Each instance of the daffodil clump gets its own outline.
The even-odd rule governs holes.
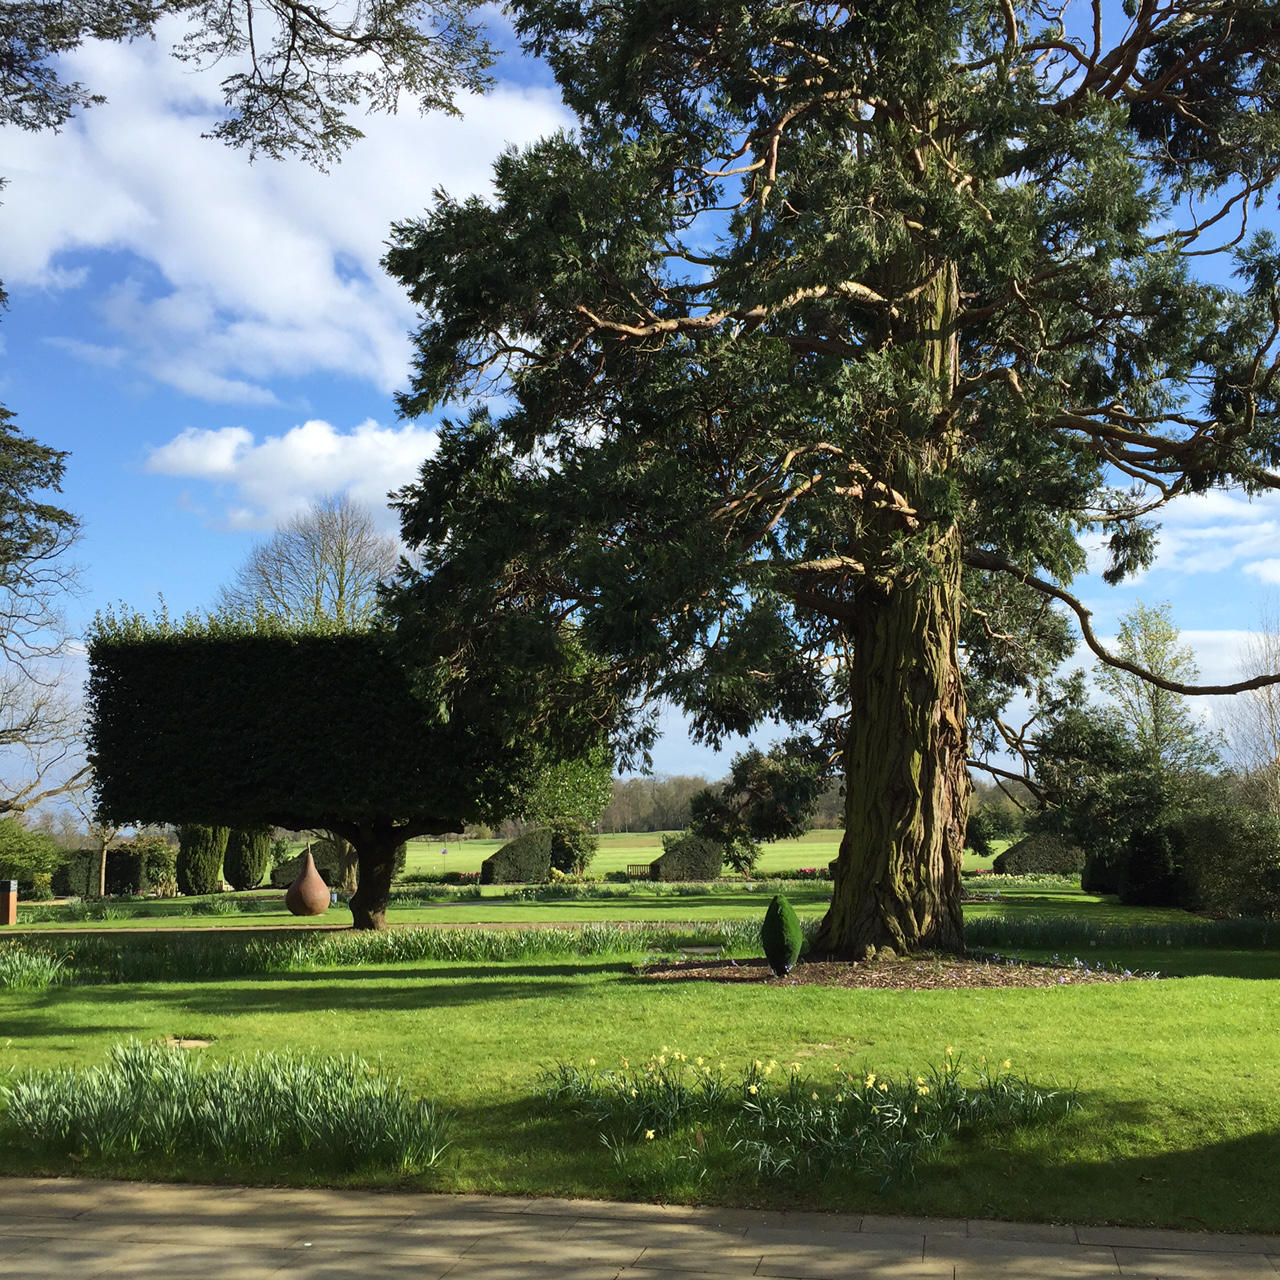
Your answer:
[[[960,1131],[1000,1130],[1059,1121],[1079,1104],[1074,1090],[1044,1089],[1013,1073],[1011,1060],[967,1068],[949,1045],[939,1062],[911,1075],[889,1076],[870,1069],[834,1066],[815,1079],[800,1063],[758,1058],[735,1070],[715,1054],[689,1055],[665,1046],[637,1065],[623,1058],[615,1065],[558,1063],[543,1074],[543,1094],[555,1108],[566,1107],[596,1127],[600,1139],[623,1164],[626,1144],[671,1143],[674,1158],[687,1162],[713,1149],[722,1155],[727,1173],[733,1166],[757,1176],[823,1176],[834,1170],[869,1175],[883,1185],[915,1178],[920,1164]]]

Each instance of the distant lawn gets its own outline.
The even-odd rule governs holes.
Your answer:
[[[437,875],[445,871],[478,872],[481,862],[505,842],[498,840],[465,839],[445,846],[439,841],[414,840],[409,842],[406,871]],[[837,830],[814,830],[797,839],[765,844],[757,869],[757,875],[766,876],[773,872],[811,867],[824,868],[838,855],[841,832]],[[626,870],[628,865],[651,861],[662,854],[662,835],[672,833],[603,834],[599,838],[599,848],[590,865],[590,874],[597,876]],[[990,867],[990,859],[980,859],[970,853],[965,856],[965,870]],[[1000,842],[997,852],[1008,843]],[[442,848],[449,851],[442,857]]]
[[[506,842],[494,839],[466,839],[446,846],[439,841],[414,840],[409,842],[406,871],[437,875],[445,871],[478,872],[481,862]],[[800,838],[766,845],[758,867],[758,874],[765,875],[773,871],[826,866],[839,852],[840,831],[810,831]],[[589,867],[590,875],[601,876],[610,872],[625,872],[628,865],[650,862],[662,854],[662,839],[664,832],[601,834],[598,850]],[[443,857],[441,851],[447,847],[448,853]]]

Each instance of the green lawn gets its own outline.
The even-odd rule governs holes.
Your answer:
[[[443,872],[478,872],[481,862],[505,842],[500,840],[465,839],[445,846],[438,841],[416,840],[409,842],[406,871],[437,875]],[[800,838],[765,845],[757,873],[764,875],[774,871],[807,867],[824,867],[838,854],[840,831],[810,831]],[[595,876],[624,871],[628,865],[649,862],[662,854],[662,835],[671,833],[647,832],[630,834],[606,834],[599,837],[599,848],[590,865],[590,873]],[[447,847],[448,853],[443,857],[441,850]]]
[[[1049,989],[890,991],[646,982],[633,972],[637,955],[496,963],[408,961],[197,982],[182,979],[182,931],[148,943],[174,947],[173,981],[0,992],[0,1070],[99,1063],[110,1046],[132,1038],[205,1038],[212,1059],[250,1054],[266,1046],[327,1053],[358,1053],[455,1113],[454,1146],[443,1166],[413,1183],[436,1189],[816,1207],[831,1209],[1280,1231],[1280,1067],[1275,1028],[1280,998],[1280,949],[1167,944],[1195,921],[1180,911],[1129,908],[1052,884],[1002,885],[999,901],[969,903],[965,915],[1053,928],[1079,921],[1113,930],[1075,947],[1085,960],[1175,976],[1157,981]],[[949,1045],[967,1060],[1008,1058],[1037,1085],[1077,1085],[1083,1109],[1059,1129],[994,1133],[957,1142],[913,1184],[888,1189],[844,1175],[798,1186],[731,1173],[695,1178],[686,1134],[642,1148],[644,1177],[614,1161],[587,1123],[547,1109],[537,1096],[538,1071],[557,1061],[638,1062],[666,1047],[742,1066],[757,1057],[799,1062],[817,1083],[831,1078],[833,1065],[915,1076],[940,1060]],[[689,896],[642,885],[626,896],[550,902],[510,900],[495,890],[479,900],[392,908],[392,922],[407,925],[683,922],[758,919],[768,894],[726,884]],[[131,1160],[126,1164],[41,1163],[22,1150],[0,1150],[0,1173],[80,1172],[209,1180],[217,1169]],[[182,930],[256,924],[308,928],[282,912],[172,920]],[[830,885],[795,881],[786,890],[803,918],[823,912]],[[103,922],[129,948],[128,933],[165,919],[134,916]],[[304,1168],[274,1172],[277,1180],[307,1182]],[[798,858],[823,844],[815,838],[791,843]],[[1055,948],[1023,946],[1025,958],[1048,959]],[[343,925],[350,917],[341,906],[319,922]]]
[[[534,1098],[538,1069],[558,1060],[638,1061],[665,1046],[742,1065],[755,1057],[797,1061],[820,1082],[835,1063],[913,1075],[953,1046],[966,1058],[1009,1059],[1037,1083],[1075,1082],[1085,1109],[1059,1130],[1006,1134],[958,1144],[913,1185],[882,1193],[853,1179],[832,1178],[799,1194],[784,1183],[664,1184],[664,1198],[990,1217],[1146,1223],[1234,1230],[1280,1230],[1280,1057],[1275,1052],[1276,981],[1242,976],[1035,990],[896,992],[656,983],[637,978],[626,961],[567,959],[558,963],[385,965],[234,980],[0,992],[0,1066],[18,1068],[94,1063],[122,1039],[207,1038],[214,1058],[252,1053],[266,1045],[365,1056],[456,1113],[453,1157],[419,1184],[440,1189],[628,1198],[637,1191],[580,1122],[548,1111]],[[38,1168],[19,1150],[0,1152],[0,1169],[15,1174]],[[163,1172],[133,1163],[84,1171],[135,1176]],[[178,1166],[169,1172],[206,1180],[217,1171]],[[280,1179],[307,1182],[306,1170],[286,1169]],[[68,1160],[43,1171],[82,1169]]]

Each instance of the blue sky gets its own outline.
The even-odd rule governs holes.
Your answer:
[[[398,422],[392,399],[407,371],[412,310],[377,265],[390,222],[420,212],[440,186],[456,196],[488,190],[490,163],[504,145],[525,143],[571,121],[539,69],[508,58],[492,95],[465,103],[462,121],[406,115],[368,120],[365,140],[328,176],[296,163],[257,163],[199,136],[218,115],[217,75],[194,73],[168,56],[164,36],[156,43],[87,47],[70,60],[69,72],[109,98],[54,136],[0,131],[0,172],[10,184],[0,195],[0,271],[12,304],[0,327],[0,396],[27,434],[70,453],[64,500],[83,519],[84,592],[68,607],[72,627],[81,631],[96,609],[119,600],[148,610],[162,593],[173,611],[209,606],[255,539],[318,496],[344,488],[373,505],[411,478],[433,442],[430,422]],[[1168,601],[1208,680],[1233,678],[1241,642],[1280,585],[1280,499],[1218,494],[1174,504],[1156,566],[1140,580],[1112,590],[1093,577],[1077,584],[1105,636],[1135,600]],[[721,773],[725,763],[687,745],[677,727],[656,753],[659,771]]]

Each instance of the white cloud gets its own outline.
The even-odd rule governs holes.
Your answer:
[[[1203,495],[1188,496],[1176,499],[1160,513],[1162,529],[1155,569],[1184,574],[1220,573],[1280,547],[1280,494],[1269,492],[1252,497],[1239,493],[1212,491]]]
[[[1246,563],[1243,567],[1244,572],[1256,577],[1265,583],[1274,584],[1280,584],[1280,558],[1269,558],[1263,560]]]
[[[406,113],[361,120],[366,138],[327,176],[297,161],[248,163],[245,156],[199,136],[217,120],[221,106],[217,72],[194,73],[167,52],[175,27],[155,42],[88,45],[67,59],[69,73],[107,94],[108,105],[89,110],[57,135],[4,132],[6,188],[0,251],[0,275],[12,288],[75,289],[100,266],[69,266],[62,256],[76,250],[122,250],[128,277],[100,307],[99,318],[146,376],[204,398],[244,403],[269,403],[261,383],[276,376],[301,377],[317,371],[349,373],[387,393],[404,382],[412,311],[401,290],[384,276],[378,264],[391,223],[421,212],[438,186],[460,197],[490,191],[492,159],[509,143],[525,143],[569,122],[554,92],[502,84],[489,96],[464,101],[462,119]]]
[[[433,430],[412,424],[391,428],[369,419],[345,433],[324,421],[311,419],[278,436],[268,436],[259,441],[243,426],[210,430],[189,429],[148,453],[144,468],[152,473],[218,485],[223,506],[219,520],[228,527],[240,529],[270,529],[323,495],[343,491],[373,509],[385,529],[395,530],[396,518],[387,506],[387,493],[413,480],[420,464],[436,450],[437,436]]]

